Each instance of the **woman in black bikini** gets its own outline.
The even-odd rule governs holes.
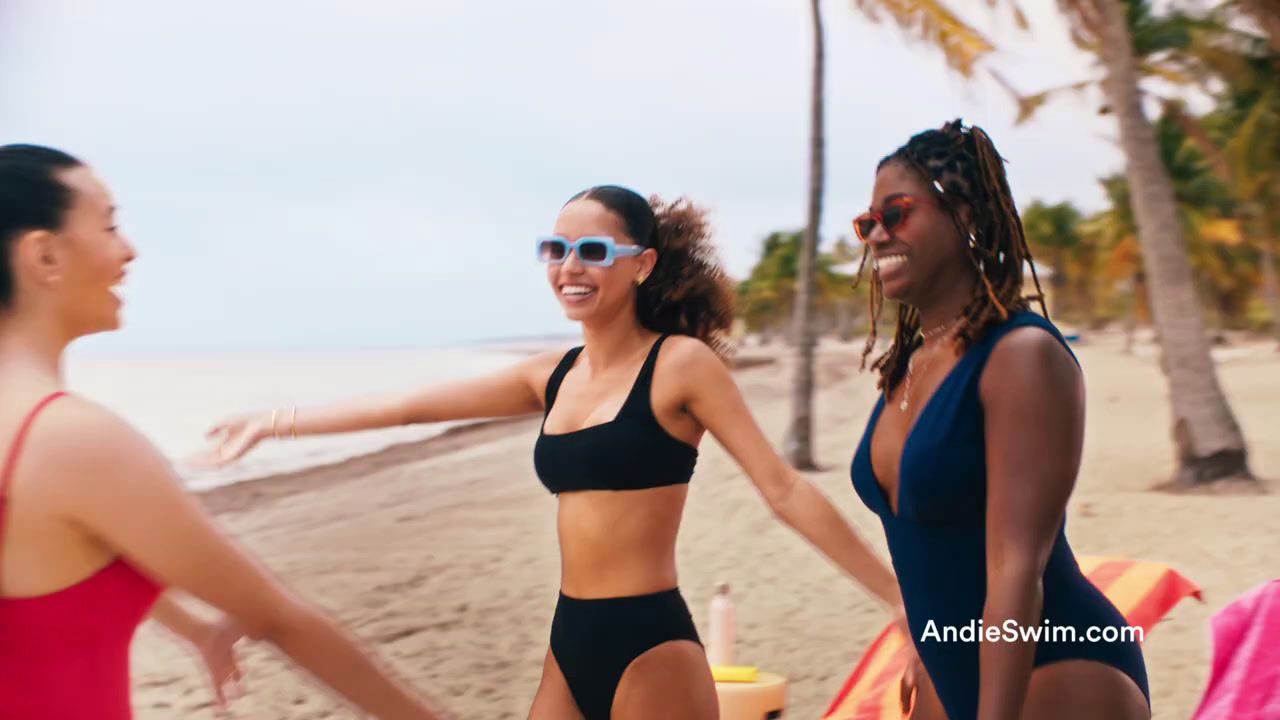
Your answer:
[[[555,612],[542,680],[529,715],[536,720],[657,718],[703,720],[718,717],[717,701],[706,657],[677,584],[674,546],[701,436],[709,430],[741,465],[775,513],[895,611],[900,603],[895,579],[818,490],[792,470],[774,451],[751,416],[721,356],[720,336],[731,322],[731,291],[712,255],[703,214],[685,202],[652,204],[628,189],[602,185],[575,195],[561,210],[553,235],[537,240],[537,255],[548,267],[548,281],[569,318],[582,323],[585,345],[566,354],[546,353],[481,379],[432,387],[390,400],[243,417],[214,428],[221,441],[213,457],[227,463],[272,434],[289,435],[314,435],[449,420],[545,413],[533,460],[540,479],[559,498],[558,527],[562,557],[561,596]]]

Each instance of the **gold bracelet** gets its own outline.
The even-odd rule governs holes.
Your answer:
[[[292,438],[296,440],[298,436],[296,426],[297,406],[293,405],[291,413],[291,434]]]
[[[271,427],[272,437],[278,440],[279,436],[277,430],[277,418],[278,410],[273,408],[271,418]]]

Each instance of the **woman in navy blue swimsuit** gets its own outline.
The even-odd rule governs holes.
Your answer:
[[[1085,418],[1083,380],[1074,356],[1055,327],[1023,296],[1024,264],[1032,261],[999,155],[985,132],[956,122],[918,134],[878,165],[871,208],[853,223],[873,259],[871,298],[875,317],[885,298],[899,303],[894,343],[875,363],[882,392],[852,462],[852,481],[859,496],[882,520],[913,638],[924,670],[915,717],[948,717],[952,720],[1137,720],[1151,717],[1144,659],[1121,614],[1081,573],[1065,535],[1065,509],[1080,466]],[[960,632],[972,624],[981,634],[977,640]],[[1039,628],[1039,639],[1023,634]]]

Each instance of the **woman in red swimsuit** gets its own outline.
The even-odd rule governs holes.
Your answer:
[[[155,609],[158,618],[188,637],[195,636],[185,614],[169,597],[156,607],[164,588],[178,588],[224,611],[248,636],[267,640],[354,704],[377,717],[423,720],[442,716],[385,672],[336,624],[286,589],[225,536],[180,485],[168,462],[151,444],[106,409],[62,392],[62,355],[74,338],[118,328],[121,302],[111,290],[122,281],[135,251],[116,228],[111,194],[88,167],[62,152],[40,146],[0,146],[0,421],[0,714],[7,720],[126,720],[130,717],[128,649],[137,626]]]

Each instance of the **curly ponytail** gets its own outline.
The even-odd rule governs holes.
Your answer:
[[[734,319],[735,296],[732,283],[720,264],[705,211],[684,198],[667,203],[655,195],[648,200],[628,188],[605,184],[580,192],[569,200],[590,199],[600,203],[621,218],[631,238],[638,244],[655,249],[658,257],[653,271],[637,290],[637,316],[642,326],[657,333],[688,335],[702,340],[725,360],[731,352],[727,336]]]

